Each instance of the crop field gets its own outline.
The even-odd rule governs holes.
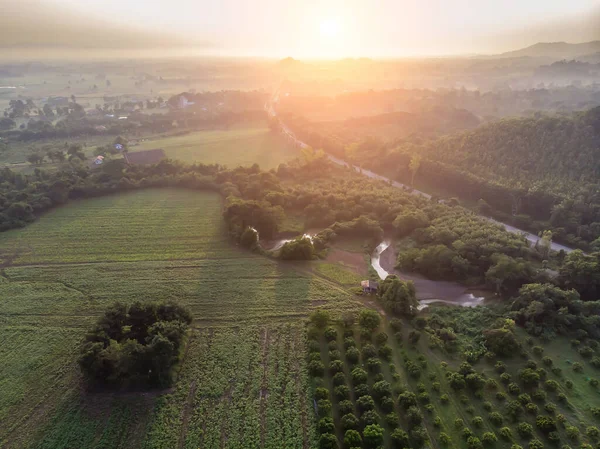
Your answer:
[[[173,189],[155,189],[73,203],[50,212],[28,227],[0,234],[0,341],[9,343],[0,345],[0,446],[10,448],[36,448],[283,447],[313,448],[314,422],[307,387],[303,319],[317,306],[341,312],[359,309],[360,305],[341,283],[315,273],[310,264],[284,264],[238,249],[229,243],[221,221],[221,199],[217,194]],[[195,324],[176,383],[170,392],[132,393],[82,392],[76,360],[80,342],[85,332],[110,303],[117,301],[149,300],[171,298],[192,309]]]
[[[521,330],[516,330],[522,339],[522,354],[509,357],[489,356],[471,365],[459,357],[443,351],[424,328],[417,329],[407,321],[386,319],[373,330],[360,326],[333,326],[312,330],[309,342],[308,367],[312,377],[314,398],[318,405],[319,420],[317,426],[321,447],[329,447],[327,441],[336,442],[340,447],[387,448],[419,447],[476,449],[514,446],[534,448],[553,447],[596,447],[600,438],[600,396],[596,377],[600,376],[600,368],[590,363],[594,350],[585,349],[585,358],[569,347],[569,342],[560,338],[548,344],[527,337]]]
[[[168,157],[190,163],[219,164],[230,167],[247,166],[258,163],[262,169],[268,170],[297,157],[301,154],[279,134],[272,133],[264,122],[235,125],[229,129],[192,132],[188,134],[147,140],[132,148],[131,152],[150,149],[162,148]]]

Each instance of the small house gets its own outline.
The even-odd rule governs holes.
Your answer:
[[[378,288],[378,283],[370,280],[364,280],[362,281],[361,282],[361,286],[363,290],[364,293],[376,293]]]

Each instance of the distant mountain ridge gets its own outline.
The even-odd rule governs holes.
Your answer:
[[[553,42],[547,43],[541,42],[525,48],[513,51],[503,53],[496,56],[503,58],[516,58],[523,57],[542,58],[565,59],[575,59],[581,57],[585,57],[600,53],[600,40],[582,43]]]

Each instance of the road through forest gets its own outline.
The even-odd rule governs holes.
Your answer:
[[[343,160],[327,154],[328,159],[339,165],[349,167],[362,174],[370,178],[380,180],[390,184],[395,187],[410,190],[412,194],[422,196],[430,200],[431,195],[421,191],[413,189],[406,185],[365,169],[362,169]],[[512,233],[523,234],[529,242],[534,245],[541,239],[536,235],[525,231],[485,216],[480,217],[504,227],[508,231]],[[279,121],[283,133],[298,144],[302,148],[306,148],[310,146],[299,140],[289,128],[280,120]],[[562,250],[568,253],[575,249],[553,242],[551,242],[551,249],[558,252]],[[277,117],[277,113],[272,102],[265,105],[269,115],[273,117]],[[274,100],[277,103],[277,94]]]

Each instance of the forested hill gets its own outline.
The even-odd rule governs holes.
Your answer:
[[[545,116],[537,118],[523,118],[507,119],[488,124],[473,131],[448,136],[423,146],[421,150],[421,156],[465,169],[474,174],[512,185],[516,182],[526,188],[543,182],[547,189],[563,192],[573,187],[572,181],[580,183],[597,183],[600,178],[600,107],[589,111],[568,116]]]

